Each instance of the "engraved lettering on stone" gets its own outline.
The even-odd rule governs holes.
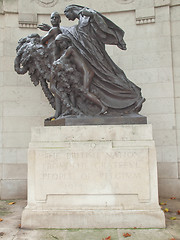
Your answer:
[[[36,165],[36,169],[42,169],[36,173],[36,177],[39,182],[37,187],[42,194],[45,190],[45,189],[41,188],[42,184],[46,186],[46,193],[51,194],[86,194],[90,192],[92,194],[120,194],[125,191],[124,186],[128,180],[130,187],[128,190],[127,194],[138,194],[141,184],[148,183],[149,181],[149,169],[144,167],[145,160],[148,161],[148,150],[141,150],[122,149],[118,151],[105,152],[97,151],[87,152],[51,151],[52,152],[42,151],[36,152],[36,158],[41,159],[41,161],[37,161],[43,166]],[[55,182],[54,186],[58,186],[58,188],[54,187],[52,190],[52,182]],[[93,188],[95,184],[97,188]]]
[[[100,176],[106,180],[107,178],[114,179],[118,179],[131,177],[132,178],[136,178],[138,174],[134,173],[134,169],[142,168],[140,167],[142,166],[138,163],[137,158],[138,156],[136,152],[120,152],[102,153],[96,152],[88,153],[84,152],[70,153],[66,153],[65,158],[61,158],[61,154],[55,153],[47,153],[43,156],[44,160],[43,169],[44,172],[41,175],[41,179],[48,180],[66,180],[72,177],[68,173],[68,171],[72,170],[76,172],[78,171],[80,172],[92,168],[91,163],[86,159],[96,159],[101,158],[98,162],[96,161],[94,166],[96,170],[96,173],[91,173],[94,174],[102,175]],[[74,177],[80,179],[84,179],[88,180],[90,176],[86,173],[82,173],[84,174],[76,175],[75,173]],[[112,168],[115,170],[113,175],[103,173],[104,169],[110,169]],[[58,173],[58,168],[65,172]],[[121,171],[123,167],[123,172]]]

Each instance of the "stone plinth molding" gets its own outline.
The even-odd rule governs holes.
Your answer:
[[[151,125],[103,125],[98,126],[72,126],[50,127],[41,127],[33,128],[31,142],[29,146],[28,161],[28,204],[22,215],[22,228],[131,228],[135,227],[140,228],[161,228],[165,227],[165,223],[164,214],[161,210],[158,204],[157,176],[156,153],[152,133]]]

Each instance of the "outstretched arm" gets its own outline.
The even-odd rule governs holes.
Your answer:
[[[36,27],[43,31],[49,31],[51,28],[52,27],[47,24],[44,23],[40,24]]]

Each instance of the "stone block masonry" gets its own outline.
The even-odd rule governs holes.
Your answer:
[[[161,228],[165,227],[165,222],[164,215],[159,206],[158,201],[157,169],[155,145],[152,136],[152,130],[151,125],[125,125],[117,126],[112,125],[96,126],[73,126],[51,127],[38,127],[32,129],[32,136],[28,152],[28,204],[22,215],[22,227],[31,229],[36,228],[131,228],[135,227],[140,228]]]

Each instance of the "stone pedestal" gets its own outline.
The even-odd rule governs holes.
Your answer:
[[[22,228],[131,228],[135,227],[140,228],[161,228],[165,227],[165,221],[164,214],[161,210],[158,203],[157,173],[156,154],[152,133],[151,125],[101,125],[97,126],[70,126],[48,127],[38,127],[32,129],[32,139],[29,147],[28,172],[28,204],[22,215]]]

